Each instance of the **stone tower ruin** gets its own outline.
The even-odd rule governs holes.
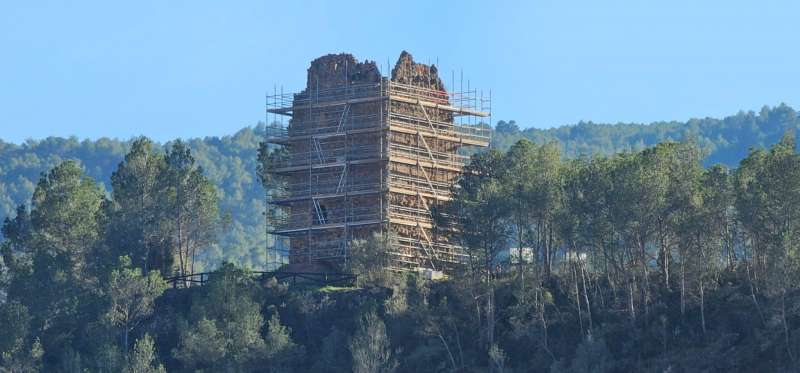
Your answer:
[[[480,119],[489,116],[491,100],[475,90],[448,91],[439,76],[436,66],[416,63],[408,52],[402,52],[389,77],[383,76],[374,62],[359,62],[350,54],[327,55],[310,62],[305,89],[297,93],[268,95],[267,111],[275,119],[268,129],[267,140],[274,149],[268,171],[279,181],[279,187],[270,197],[269,203],[276,209],[272,212],[271,233],[289,240],[284,253],[291,263],[328,262],[345,261],[352,240],[367,238],[375,232],[391,232],[391,267],[402,269],[428,268],[442,270],[464,261],[464,251],[441,232],[458,228],[452,225],[435,226],[431,207],[451,199],[451,189],[467,161],[466,147],[488,147],[490,128]]]

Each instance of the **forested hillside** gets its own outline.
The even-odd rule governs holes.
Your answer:
[[[691,137],[700,145],[706,155],[704,165],[723,164],[735,168],[739,161],[746,156],[749,148],[754,147],[766,148],[777,142],[785,131],[800,128],[797,112],[788,105],[782,104],[775,107],[764,107],[757,113],[751,111],[738,113],[721,119],[712,118],[692,119],[686,122],[673,121],[644,124],[623,123],[607,124],[583,122],[574,125],[545,129],[530,128],[521,130],[515,121],[500,121],[493,136],[493,146],[502,150],[507,149],[519,139],[525,138],[539,144],[555,140],[560,143],[564,155],[568,157],[599,154],[608,155],[623,151],[640,150],[663,141],[680,141]]]
[[[589,122],[543,130],[535,128],[520,130],[514,121],[500,121],[493,135],[493,147],[504,151],[519,139],[526,138],[538,144],[554,141],[559,142],[563,156],[572,158],[582,155],[611,154],[622,151],[638,150],[665,141],[694,138],[706,155],[704,165],[720,163],[735,167],[740,159],[746,157],[749,147],[767,147],[775,143],[786,130],[800,128],[797,112],[786,104],[771,108],[765,107],[759,113],[744,112],[722,119],[707,118],[690,120],[686,122],[660,122],[649,124],[600,124]],[[256,176],[257,150],[264,133],[264,125],[246,128],[230,136],[189,139],[187,143],[204,172],[219,189],[221,211],[230,214],[230,224],[220,241],[206,253],[211,262],[218,263],[226,259],[254,268],[262,267],[264,260],[263,251],[253,248],[264,248],[263,193]],[[108,191],[111,174],[130,146],[130,141],[102,138],[94,141],[71,138],[48,138],[41,140],[31,140],[23,144],[0,143],[0,220],[13,215],[16,206],[27,201],[31,196],[40,174],[66,159],[77,159],[89,176],[102,182]]]
[[[800,162],[795,135],[789,132],[770,148],[752,150],[732,171],[723,166],[702,167],[700,150],[694,142],[664,142],[638,152],[565,160],[556,142],[538,145],[523,139],[506,151],[491,150],[474,155],[450,202],[437,206],[434,215],[437,226],[457,221],[462,229],[445,231],[465,250],[465,265],[451,269],[445,279],[430,280],[416,272],[387,271],[392,236],[375,236],[351,244],[348,261],[328,264],[358,275],[354,284],[321,284],[308,281],[277,281],[275,273],[258,275],[229,262],[215,269],[202,284],[164,278],[193,271],[195,254],[225,227],[215,186],[202,172],[185,143],[178,141],[158,150],[147,138],[136,139],[112,174],[108,194],[72,160],[59,163],[40,177],[28,205],[1,226],[5,237],[0,248],[0,372],[424,372],[796,372],[800,355]],[[524,247],[508,257],[508,247]]]
[[[264,126],[260,124],[254,127],[245,128],[230,136],[190,139],[186,141],[203,172],[217,187],[220,199],[220,208],[223,214],[230,214],[230,221],[218,244],[214,244],[206,254],[211,261],[217,264],[226,259],[250,267],[261,267],[264,262],[263,248],[265,240],[263,190],[256,175],[258,144],[263,140]],[[17,205],[25,203],[30,199],[40,175],[64,160],[73,159],[78,161],[88,176],[103,183],[106,191],[110,191],[110,176],[131,146],[131,140],[122,141],[115,139],[102,138],[94,141],[51,137],[43,140],[30,140],[22,144],[0,143],[0,222],[6,217],[13,217]],[[169,144],[160,144],[156,148],[162,148]]]

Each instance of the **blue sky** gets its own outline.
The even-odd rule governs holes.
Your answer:
[[[645,122],[732,114],[782,102],[800,107],[800,32],[797,28],[800,1],[562,1],[491,2],[487,1],[285,1],[272,3],[265,1],[8,1],[0,2],[0,140],[19,142],[29,138],[76,135],[81,138],[148,136],[158,140],[228,134],[264,119],[264,93],[277,85],[293,91],[302,88],[309,61],[320,55],[344,51],[385,64],[406,48],[420,61],[438,61],[447,82],[451,71],[462,72],[472,85],[493,91],[493,119],[515,119],[524,127],[551,127],[586,120],[598,122]]]

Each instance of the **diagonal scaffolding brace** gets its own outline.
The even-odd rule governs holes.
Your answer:
[[[343,131],[347,116],[349,112],[351,106],[350,103],[346,103],[338,123],[337,129],[337,133],[341,133]]]

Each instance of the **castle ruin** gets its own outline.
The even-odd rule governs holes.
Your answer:
[[[350,54],[325,55],[311,62],[305,89],[298,93],[268,95],[267,111],[277,119],[268,129],[268,141],[280,154],[269,166],[269,171],[280,180],[278,191],[272,195],[269,202],[275,209],[270,233],[289,239],[286,251],[290,263],[334,262],[347,260],[349,246],[353,240],[366,238],[375,232],[391,232],[392,241],[390,253],[393,267],[400,269],[428,268],[442,270],[464,262],[464,251],[441,232],[458,228],[452,225],[436,226],[432,214],[432,207],[451,198],[451,190],[468,158],[465,154],[466,147],[487,147],[491,129],[480,119],[489,116],[491,99],[475,90],[448,91],[439,76],[436,65],[417,64],[409,53],[403,51],[389,77],[383,76],[374,62],[359,62]]]

